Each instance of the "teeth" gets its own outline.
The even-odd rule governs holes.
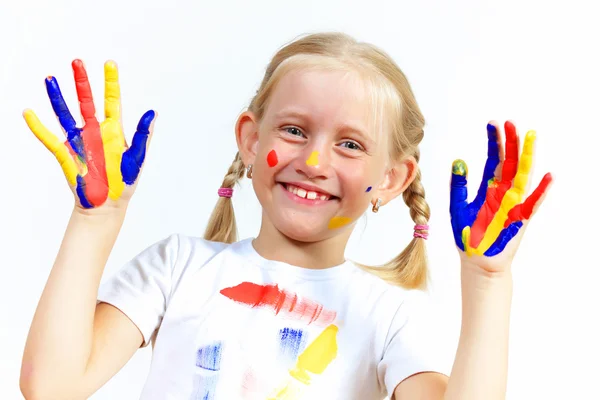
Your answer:
[[[324,201],[328,200],[328,196],[323,194],[320,194],[314,191],[308,191],[304,189],[296,187],[292,185],[284,185],[286,186],[286,190],[298,196],[299,197],[308,199],[313,200],[319,199]]]

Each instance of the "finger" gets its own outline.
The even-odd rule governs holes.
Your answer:
[[[54,77],[48,77],[45,81],[47,92],[53,109],[58,119],[60,124],[68,137],[70,137],[77,133],[76,123],[66,104],[57,81]]]
[[[523,203],[516,206],[509,211],[507,219],[504,226],[506,228],[515,221],[529,220],[534,213],[534,210],[537,210],[543,201],[553,180],[552,174],[547,173],[542,179],[534,191]]]
[[[520,158],[516,175],[514,179],[514,184],[513,188],[522,196],[524,196],[527,190],[529,176],[532,168],[533,160],[534,147],[536,136],[536,132],[532,130],[527,132],[525,139],[522,153]]]
[[[105,82],[105,119],[114,119],[120,122],[121,118],[121,105],[120,90],[118,70],[116,63],[113,61],[109,61],[104,64]]]
[[[505,121],[506,151],[504,162],[502,168],[502,181],[511,183],[517,171],[519,156],[519,139],[514,124],[510,121]]]
[[[469,226],[467,226],[463,229],[462,234],[462,239],[464,250],[468,256],[471,256],[475,254],[475,250],[471,247],[470,242],[470,235],[471,231]]]
[[[498,254],[502,252],[506,246],[514,236],[516,236],[519,231],[523,225],[523,221],[518,221],[511,224],[507,227],[501,231],[496,240],[483,254],[486,256],[493,256]]]
[[[463,220],[463,211],[468,205],[467,200],[468,196],[467,183],[467,179],[468,169],[466,163],[462,160],[458,159],[453,162],[452,169],[452,173],[450,189],[450,206],[451,222],[456,245],[462,250],[464,250],[462,239],[462,230],[465,225],[467,225]]]
[[[145,155],[149,138],[153,129],[153,123],[156,115],[154,111],[150,110],[145,113],[139,121],[136,133],[134,135],[130,148],[124,152],[121,165],[121,172],[125,183],[129,185],[133,184],[136,180],[139,174],[145,159]]]
[[[25,120],[29,128],[48,150],[52,152],[58,161],[70,185],[75,186],[78,172],[77,166],[71,156],[67,147],[53,134],[42,124],[36,115],[32,110],[25,110],[23,114]]]
[[[95,114],[95,108],[91,89],[86,71],[82,61],[80,60],[74,60],[72,63],[78,98],[80,105],[81,114],[86,125],[89,123],[97,124],[97,120]]]
[[[487,124],[488,142],[488,157],[484,169],[482,180],[477,194],[471,205],[475,212],[476,213],[482,206],[485,200],[489,181],[494,179],[496,170],[500,162],[499,153],[499,141],[498,128],[492,123]]]

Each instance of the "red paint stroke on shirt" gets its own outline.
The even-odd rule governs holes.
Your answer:
[[[222,289],[220,293],[229,298],[239,303],[247,305],[253,308],[268,308],[273,310],[275,314],[287,318],[304,322],[309,325],[313,324],[321,326],[325,326],[333,322],[336,316],[336,312],[326,309],[320,304],[309,299],[300,299],[297,294],[283,289],[279,289],[277,285],[261,285],[250,282],[242,282],[239,285]]]
[[[275,150],[272,150],[268,153],[267,158],[267,162],[269,166],[270,167],[274,167],[278,162],[278,158],[276,153]]]

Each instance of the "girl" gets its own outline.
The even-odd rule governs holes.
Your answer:
[[[488,158],[482,183],[474,202],[467,204],[466,165],[461,159],[454,162],[451,187],[451,220],[462,268],[463,318],[460,340],[452,372],[447,377],[426,342],[419,322],[418,295],[426,280],[425,243],[430,212],[420,180],[418,146],[423,137],[424,120],[405,75],[383,51],[343,34],[311,34],[281,48],[270,63],[257,93],[236,123],[237,153],[218,191],[220,197],[203,238],[173,235],[147,248],[98,290],[102,272],[120,228],[141,171],[156,115],[150,110],[141,119],[130,148],[126,147],[120,120],[120,92],[116,65],[112,61],[105,64],[105,122],[98,123],[85,70],[80,60],[72,62],[84,126],[77,128],[54,78],[46,79],[49,98],[68,139],[63,143],[50,133],[29,109],[23,114],[30,129],[59,160],[77,202],[32,323],[22,362],[21,389],[27,399],[85,399],[112,377],[142,345],[153,344],[153,359],[142,399],[374,399],[389,396],[399,400],[438,399],[503,399],[506,387],[508,327],[512,285],[510,266],[526,223],[551,182],[550,174],[522,204],[531,165],[534,132],[528,132],[520,161],[517,131],[510,122],[505,123],[506,153],[495,122],[488,125]],[[415,223],[413,239],[396,258],[381,267],[360,266],[344,258],[345,247],[357,219],[370,207],[374,213],[401,194]],[[263,210],[259,236],[238,241],[231,198],[235,184],[245,176],[250,179]]]

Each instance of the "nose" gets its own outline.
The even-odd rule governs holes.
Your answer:
[[[309,179],[324,178],[329,177],[331,169],[331,153],[323,146],[318,146],[307,146],[299,155],[295,161],[295,168],[298,173],[304,175]]]

